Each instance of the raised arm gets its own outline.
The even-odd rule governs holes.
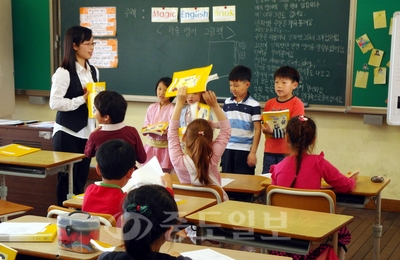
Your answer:
[[[207,104],[212,108],[216,116],[218,121],[226,120],[227,119],[225,114],[224,112],[219,105],[217,99],[216,94],[212,91],[207,91],[202,94],[202,95]]]
[[[183,108],[187,98],[187,87],[185,86],[178,88],[176,103],[171,119],[174,120],[179,120],[180,118],[181,112]]]

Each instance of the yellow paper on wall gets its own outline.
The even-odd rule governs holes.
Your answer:
[[[386,68],[384,67],[380,67],[378,68],[374,68],[374,84],[386,84]]]
[[[368,81],[368,77],[369,73],[367,72],[361,71],[357,71],[356,75],[355,84],[354,86],[360,88],[366,88],[367,86]]]
[[[376,49],[373,49],[371,52],[370,58],[368,62],[369,65],[377,67],[380,67],[381,63],[384,53],[384,51]]]
[[[89,118],[94,118],[94,114],[96,110],[96,109],[94,105],[94,100],[97,94],[102,91],[106,90],[106,82],[89,82],[91,83],[87,83],[86,87],[89,92],[87,103],[89,112],[88,115]]]

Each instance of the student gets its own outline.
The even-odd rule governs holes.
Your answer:
[[[298,87],[300,76],[297,70],[288,66],[283,66],[276,70],[274,74],[276,98],[273,98],[267,101],[264,108],[264,111],[278,111],[288,109],[290,118],[297,115],[304,115],[304,105],[300,99],[293,95],[293,91]],[[266,123],[262,125],[262,133],[271,135],[271,138],[266,139],[264,147],[263,169],[262,173],[270,173],[270,165],[278,163],[290,152],[284,135],[274,134],[274,127]]]
[[[318,155],[312,153],[316,139],[316,126],[314,122],[311,118],[304,116],[295,116],[290,119],[287,126],[287,139],[291,150],[291,154],[279,163],[271,166],[272,180],[272,184],[286,187],[290,187],[304,189],[321,189],[321,177],[339,193],[347,193],[352,191],[355,187],[358,174],[348,177],[344,175],[335,167],[325,159],[322,152]],[[350,241],[350,235],[346,226],[339,231],[339,243],[346,246]],[[309,253],[309,257],[304,259],[315,259],[310,257],[320,254],[326,247],[321,246]],[[274,251],[274,254],[287,255],[287,254]],[[302,259],[304,258],[293,258],[296,259]]]
[[[117,221],[122,212],[122,202],[126,195],[121,189],[128,181],[131,177],[133,172],[136,159],[136,153],[133,147],[126,141],[119,139],[112,139],[103,143],[96,152],[96,159],[97,163],[96,170],[98,174],[102,177],[102,181],[89,185],[86,189],[82,206],[82,211],[110,214],[114,216]]]
[[[139,134],[135,127],[127,126],[123,123],[125,116],[127,107],[127,103],[122,95],[114,91],[105,90],[97,94],[94,100],[94,105],[96,110],[94,115],[100,127],[98,130],[91,133],[85,147],[85,155],[90,158],[95,156],[97,150],[101,144],[108,140],[115,139],[121,139],[126,141],[132,145],[136,154],[136,158],[139,163],[144,163],[147,157]]]
[[[178,91],[177,100],[170,123],[168,132],[169,152],[175,171],[181,183],[190,183],[196,185],[217,185],[221,186],[221,179],[218,166],[221,156],[228,142],[230,136],[231,128],[227,119],[224,113],[219,106],[215,93],[211,91],[205,91],[202,95],[207,104],[214,110],[216,116],[221,130],[216,139],[213,142],[213,130],[209,122],[203,119],[196,119],[189,124],[183,137],[186,149],[186,155],[182,150],[179,140],[178,132],[179,120],[183,106],[187,97],[187,87],[181,87]],[[228,199],[226,195],[224,200]]]
[[[193,111],[191,110],[191,106],[197,103],[200,103],[207,104],[201,94],[205,92],[199,92],[197,93],[193,93],[187,94],[187,98],[186,101],[187,105],[183,108],[180,117],[180,127],[187,127],[191,121],[192,122],[195,118],[196,119],[195,115],[193,115]],[[210,114],[210,121],[212,121],[212,118]]]
[[[165,97],[166,90],[171,83],[172,79],[168,77],[162,77],[157,83],[155,89],[156,94],[159,100],[159,102],[151,104],[147,110],[144,122],[144,126],[149,126],[147,125],[165,122],[169,122],[171,116],[175,106],[171,103],[175,97]],[[168,139],[167,134],[161,136],[154,134],[144,134],[147,135],[147,142],[144,147],[147,155],[147,159],[146,162],[154,156],[156,156],[164,172],[169,172],[170,174],[173,169],[168,151]]]
[[[126,195],[121,188],[127,184],[133,173],[136,159],[136,153],[133,147],[127,142],[121,139],[112,139],[102,143],[96,153],[96,158],[97,162],[96,171],[102,177],[102,181],[88,186],[85,192],[82,208],[83,211],[101,213],[112,214],[117,221],[122,212],[122,202]],[[169,174],[165,174],[162,179],[166,188],[173,196],[172,185],[172,179]]]
[[[230,138],[226,149],[222,157],[221,163],[222,167],[222,172],[230,173],[255,174],[255,168],[257,161],[256,154],[260,139],[261,133],[261,111],[260,104],[249,95],[248,88],[250,87],[251,73],[251,69],[244,66],[240,65],[232,69],[229,75],[230,92],[234,95],[230,98],[226,99],[223,108],[232,128],[232,134]]]
[[[89,64],[89,60],[93,53],[95,43],[94,43],[91,29],[80,26],[73,26],[67,30],[64,40],[64,56],[61,65],[52,76],[52,83],[50,95],[49,105],[51,109],[58,110],[57,113],[53,130],[53,145],[54,151],[70,152],[77,153],[83,153],[88,138],[90,134],[95,127],[95,121],[88,118],[88,110],[86,102],[89,94],[86,89],[86,84],[90,82],[97,82],[100,74],[96,68]],[[90,158],[84,158],[81,162],[75,163],[73,167],[73,193],[78,194],[83,193],[89,170]],[[57,195],[58,206],[62,206],[62,202],[67,199],[68,189],[68,174],[63,172],[58,174]]]
[[[190,260],[190,258],[182,256],[178,253],[171,255],[159,252],[161,247],[169,238],[174,226],[178,224],[177,214],[178,210],[175,200],[165,188],[157,185],[144,185],[129,192],[123,204],[123,225],[122,229],[124,244],[126,252],[107,252],[100,254],[99,260],[119,259],[140,260],[148,259],[157,260]]]

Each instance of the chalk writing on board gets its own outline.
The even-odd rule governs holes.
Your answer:
[[[331,10],[326,5],[332,4],[331,1],[311,1],[306,0],[290,2],[262,0],[254,0],[254,63],[252,84],[255,92],[253,96],[258,100],[265,101],[276,96],[274,89],[274,83],[273,74],[280,66],[287,65],[294,67],[298,70],[301,76],[299,87],[295,92],[303,101],[315,104],[321,104],[344,105],[345,99],[345,93],[336,90],[344,87],[346,75],[346,64],[340,61],[346,60],[347,50],[347,32],[341,34],[339,26],[328,22],[329,26],[325,26],[323,19],[329,19],[322,10]]]
[[[127,7],[124,12],[126,18],[129,18],[127,17],[132,16],[136,18],[136,10],[135,8],[131,8]]]

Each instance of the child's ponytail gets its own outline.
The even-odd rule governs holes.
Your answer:
[[[196,180],[197,178],[202,185],[207,185],[211,184],[211,179],[209,175],[209,170],[210,160],[213,155],[213,151],[211,145],[213,136],[213,132],[209,122],[203,119],[196,119],[189,124],[185,133],[186,139],[186,149],[188,154],[193,161],[197,171]]]

